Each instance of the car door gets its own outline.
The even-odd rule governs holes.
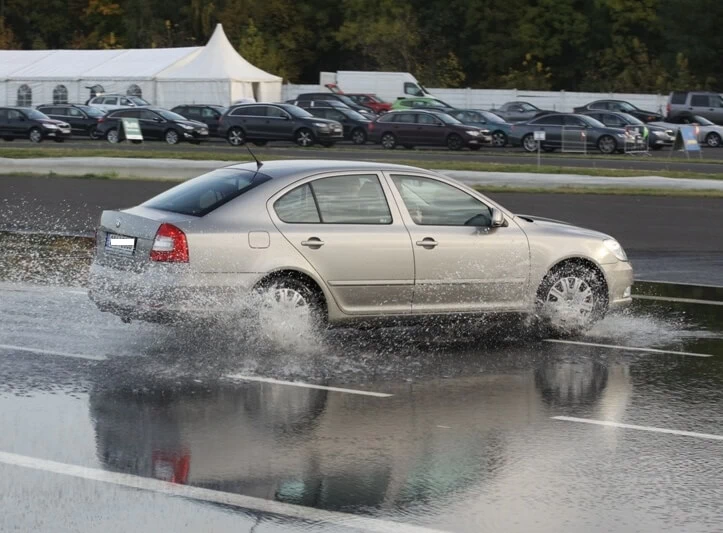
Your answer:
[[[118,104],[118,98],[116,97],[104,97],[103,103],[103,107],[108,110],[119,109],[120,107]]]
[[[289,140],[293,138],[294,124],[289,114],[281,108],[274,106],[265,106],[265,120],[262,126],[262,130],[266,138],[271,139]]]
[[[558,115],[547,115],[530,122],[530,125],[533,129],[533,131],[545,131],[545,141],[541,143],[543,147],[559,148],[562,143],[562,117]]]
[[[717,124],[723,124],[723,97],[717,94],[709,95],[709,114],[708,119]]]
[[[412,309],[414,313],[455,312],[522,309],[529,300],[528,293],[530,262],[527,236],[509,216],[504,227],[490,228],[492,204],[453,183],[434,177],[392,172],[388,175],[394,186],[394,192],[398,205],[404,206],[403,215],[413,243],[415,266],[415,285]]]
[[[11,132],[9,124],[8,113],[9,110],[5,109],[0,109],[0,137],[5,136],[9,137]]]
[[[26,136],[32,124],[30,122],[27,118],[21,111],[13,109],[8,109],[8,127],[10,135],[17,138]]]
[[[218,111],[212,108],[208,107],[204,107],[200,109],[200,118],[193,120],[199,120],[207,125],[210,135],[218,135],[219,123],[219,119],[221,115]]]
[[[124,117],[129,118],[139,118],[139,123],[144,140],[153,140],[162,139],[168,126],[165,120],[159,114],[147,109],[135,109],[127,111]]]
[[[417,132],[416,113],[410,112],[395,114],[392,125],[392,129],[397,139],[397,144],[413,146],[415,142],[415,139],[419,138]]]
[[[447,130],[444,126],[444,124],[440,119],[429,113],[416,113],[416,119],[417,123],[416,134],[417,139],[416,144],[427,145],[444,146],[446,143]]]
[[[64,109],[66,116],[62,117],[70,124],[73,133],[79,133],[83,134],[88,132],[89,128],[97,122],[96,120],[89,117],[81,110],[73,107],[65,108]]]
[[[308,179],[285,190],[270,199],[267,207],[279,230],[290,243],[308,262],[324,282],[342,311],[349,314],[410,313],[414,284],[414,260],[410,237],[394,201],[389,200],[391,194],[388,183],[377,172],[329,174]]]

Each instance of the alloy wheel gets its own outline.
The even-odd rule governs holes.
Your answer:
[[[504,147],[507,143],[507,137],[504,132],[498,131],[493,133],[492,138],[492,145],[496,147]]]
[[[394,135],[392,134],[386,134],[382,137],[381,142],[382,146],[386,149],[392,149],[396,147],[396,139]]]
[[[244,133],[241,129],[237,128],[233,128],[229,131],[227,139],[230,145],[237,146],[242,146],[245,142],[245,137]]]
[[[297,133],[296,140],[297,144],[303,147],[307,147],[312,145],[314,141],[312,132],[308,130],[301,130]]]
[[[119,137],[118,130],[116,129],[111,129],[107,134],[106,138],[109,143],[115,144],[119,142]]]
[[[608,136],[603,136],[598,142],[598,147],[601,153],[606,154],[611,154],[615,152],[616,146],[616,142],[612,137]]]
[[[523,140],[523,148],[528,152],[532,152],[537,151],[537,145],[538,141],[535,141],[533,136],[532,134],[528,134]]]
[[[710,147],[719,147],[721,144],[721,137],[716,133],[711,133],[707,135],[706,140],[706,144]]]
[[[41,131],[36,128],[33,128],[30,132],[29,136],[29,140],[34,143],[40,143],[42,140],[42,135]]]
[[[354,144],[360,145],[365,143],[366,141],[366,135],[364,131],[363,130],[357,129],[352,134],[352,140]]]
[[[174,130],[168,130],[165,135],[165,139],[168,144],[173,145],[178,144],[179,140],[179,136],[177,132]]]

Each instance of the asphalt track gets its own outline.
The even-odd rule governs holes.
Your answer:
[[[354,146],[348,143],[341,143],[332,148],[301,148],[288,143],[279,142],[265,147],[251,147],[260,159],[266,157],[344,159],[349,160],[418,161],[420,165],[428,161],[536,165],[537,159],[535,155],[527,154],[518,148],[484,148],[477,152],[466,151],[454,152],[437,149],[420,149],[408,150],[401,148],[392,151],[383,149],[377,145]],[[723,149],[703,149],[702,156],[706,162],[696,161],[697,156],[693,155],[688,159],[684,153],[664,149],[652,152],[646,157],[629,155],[602,156],[597,154],[588,156],[568,154],[542,154],[541,166],[560,166],[578,168],[591,168],[648,171],[652,172],[667,171],[709,173],[723,173]],[[232,160],[239,154],[245,158],[249,156],[245,148],[232,147],[220,140],[211,141],[201,146],[184,144],[173,146],[160,142],[148,142],[143,145],[131,145],[123,143],[114,145],[101,141],[72,140],[64,143],[44,143],[40,146],[50,154],[55,150],[71,148],[105,150],[112,149],[127,152],[129,157],[141,157],[144,150],[176,152],[180,150],[195,153],[215,154],[220,159]],[[0,157],[3,157],[3,147],[39,147],[25,141],[15,141],[11,143],[0,142]]]

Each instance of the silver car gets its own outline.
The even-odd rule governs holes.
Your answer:
[[[723,146],[723,127],[714,123],[702,116],[687,114],[681,114],[671,117],[667,117],[665,121],[654,122],[649,125],[669,128],[677,133],[678,129],[682,126],[693,126],[696,131],[699,144],[704,144],[713,148],[717,148]]]
[[[420,168],[385,163],[300,160],[235,165],[215,170],[177,186],[132,209],[103,212],[97,234],[96,254],[91,270],[89,296],[101,310],[113,312],[125,320],[137,319],[160,321],[259,309],[255,295],[264,294],[264,305],[280,305],[288,312],[307,313],[329,324],[353,324],[372,319],[399,319],[444,315],[500,313],[524,313],[544,318],[560,331],[578,331],[614,308],[631,303],[632,269],[620,244],[608,235],[553,220],[514,214],[483,195],[449,178]]]

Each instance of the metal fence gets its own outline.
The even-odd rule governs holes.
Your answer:
[[[561,153],[581,153],[586,155],[588,150],[588,134],[585,128],[577,126],[563,126],[561,132]]]

